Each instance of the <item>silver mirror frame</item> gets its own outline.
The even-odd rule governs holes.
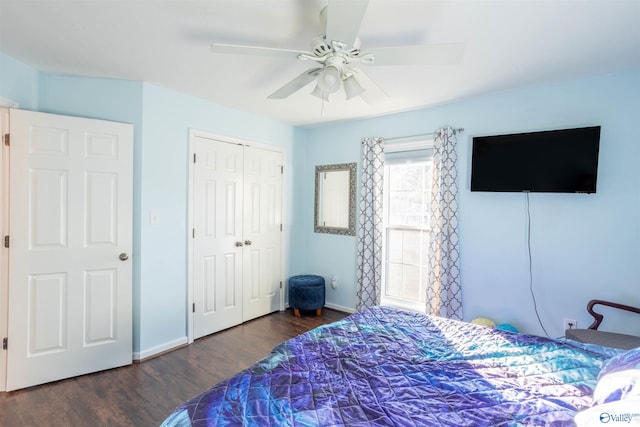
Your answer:
[[[355,211],[356,207],[355,200],[356,202],[357,163],[343,163],[345,164],[321,165],[316,166],[315,175],[315,198],[314,221],[314,232],[321,233],[355,236],[355,228],[356,216]],[[322,226],[318,225],[319,212],[320,182],[320,176],[323,172],[332,171],[344,171],[349,170],[349,197],[348,228],[343,228]]]

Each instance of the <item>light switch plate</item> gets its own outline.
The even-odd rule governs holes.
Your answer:
[[[150,224],[159,224],[160,222],[160,218],[159,213],[155,210],[151,210],[149,214],[149,220]]]

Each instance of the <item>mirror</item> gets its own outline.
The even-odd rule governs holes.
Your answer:
[[[320,233],[328,233],[355,236],[355,208],[357,163],[341,164],[316,166],[315,185],[315,206],[314,231]]]

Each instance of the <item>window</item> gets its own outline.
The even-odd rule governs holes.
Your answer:
[[[423,312],[426,304],[426,290],[428,274],[429,227],[431,195],[432,167],[432,155],[431,144],[424,142],[417,143],[385,145],[384,190],[384,212],[383,285],[380,303]]]

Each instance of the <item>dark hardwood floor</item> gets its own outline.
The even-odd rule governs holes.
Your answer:
[[[314,312],[304,313],[301,318],[293,317],[291,310],[274,313],[198,340],[191,345],[143,362],[124,367],[7,393],[0,393],[0,426],[157,426],[178,406],[183,402],[251,365],[268,354],[275,345],[317,326],[341,319],[348,314],[324,308],[322,317],[316,317]]]

